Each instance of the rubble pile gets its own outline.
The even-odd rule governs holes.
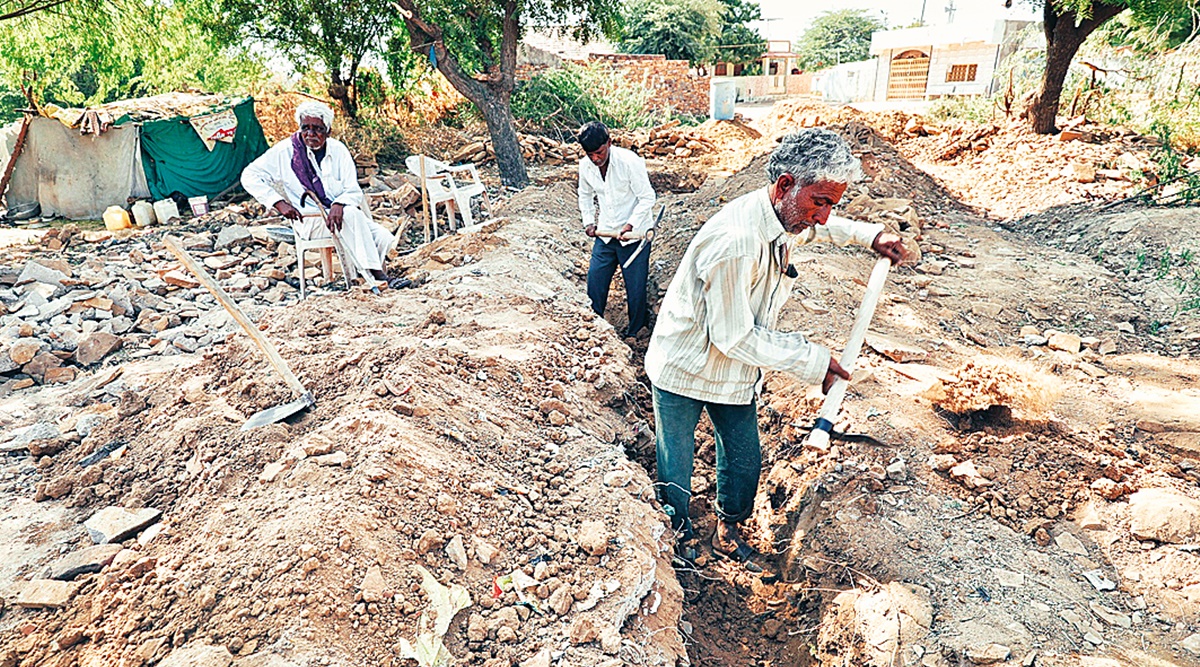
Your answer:
[[[583,156],[582,151],[576,143],[561,143],[545,136],[517,133],[524,160],[551,165],[557,165],[577,160]],[[495,152],[490,136],[481,135],[470,138],[467,143],[451,155],[449,159],[451,163],[469,162],[479,164],[490,162],[495,159]]]
[[[682,127],[680,121],[676,119],[648,130],[622,131],[615,132],[613,136],[613,144],[631,150],[645,158],[659,156],[681,158],[689,158],[703,155],[716,151],[716,146],[702,133],[692,129]]]
[[[110,232],[81,232],[73,225],[47,232],[38,247],[7,252],[0,266],[0,362],[0,395],[35,385],[71,382],[81,370],[105,364],[108,356],[119,353],[119,360],[197,352],[223,340],[231,328],[224,310],[161,244],[160,237],[169,230],[158,228],[117,236]],[[182,235],[182,244],[234,298],[246,306],[285,305],[298,299],[295,247],[270,237],[264,225],[247,226],[255,205],[228,207],[193,220],[187,228],[168,231]],[[305,276],[310,282],[321,278],[318,253],[307,254]]]

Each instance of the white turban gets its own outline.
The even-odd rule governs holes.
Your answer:
[[[307,101],[300,104],[296,111],[296,121],[299,126],[301,119],[307,117],[321,119],[324,124],[326,129],[331,129],[334,116],[334,111],[325,103],[317,101]]]

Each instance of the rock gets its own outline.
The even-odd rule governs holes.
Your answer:
[[[599,635],[599,640],[602,651],[608,655],[615,655],[620,651],[621,645],[621,637],[618,629],[611,625],[606,625],[601,631]]]
[[[36,282],[51,285],[55,287],[63,287],[62,281],[67,280],[69,277],[66,273],[46,266],[36,261],[32,261],[27,262],[17,280],[17,286],[29,282]]]
[[[607,552],[609,537],[608,529],[602,521],[590,520],[583,522],[576,535],[576,542],[583,551],[594,556],[601,556]]]
[[[1087,549],[1079,539],[1069,532],[1064,531],[1055,536],[1054,540],[1058,547],[1069,553],[1084,556],[1088,555]]]
[[[878,353],[898,363],[903,363],[913,361],[925,361],[928,355],[926,350],[905,343],[895,338],[869,330],[865,337],[866,344]]]
[[[551,650],[547,648],[540,651],[532,657],[520,663],[518,667],[551,667],[552,663],[552,655]]]
[[[26,582],[20,582],[15,602],[18,606],[26,608],[44,608],[57,609],[66,605],[77,591],[79,584],[51,579],[42,579]]]
[[[1180,642],[1180,645],[1183,650],[1195,656],[1200,656],[1200,633],[1189,635],[1189,636]]]
[[[322,466],[347,467],[349,462],[348,456],[343,450],[331,453],[317,456],[312,459],[315,463]]]
[[[442,546],[445,542],[444,538],[434,529],[427,529],[421,536],[418,541],[417,548],[418,553],[423,554],[429,553]]]
[[[1102,476],[1091,483],[1090,488],[1103,498],[1111,501],[1116,500],[1126,493],[1124,486],[1112,480]]]
[[[162,280],[167,284],[186,289],[192,289],[200,286],[200,282],[189,274],[181,270],[174,270],[166,273],[162,276]]]
[[[74,485],[73,477],[65,476],[47,481],[39,482],[36,487],[34,500],[37,502],[42,502],[46,500],[57,499],[61,498],[69,494],[73,489]]]
[[[1132,628],[1132,620],[1129,615],[1109,608],[1102,605],[1095,601],[1091,601],[1088,606],[1097,616],[1110,625],[1128,629]]]
[[[109,354],[121,348],[123,343],[122,339],[114,334],[98,331],[89,336],[80,343],[76,351],[75,359],[80,365],[88,366],[99,361]]]
[[[548,602],[551,609],[559,616],[564,616],[569,613],[574,603],[574,598],[568,585],[562,585],[551,594]]]
[[[1012,588],[1019,588],[1023,586],[1025,582],[1025,577],[1022,573],[1014,572],[1000,568],[995,568],[994,572],[1001,586]]]
[[[480,563],[486,566],[496,563],[500,553],[500,550],[489,542],[479,538],[475,538],[474,543],[475,554]]]
[[[287,469],[288,465],[286,461],[281,460],[267,464],[263,469],[259,476],[259,481],[263,483],[271,483],[275,481],[281,473]]]
[[[1130,530],[1136,538],[1176,544],[1194,542],[1200,533],[1200,502],[1189,497],[1160,488],[1141,489],[1129,498]]]
[[[57,356],[49,352],[42,352],[36,356],[22,368],[22,371],[32,376],[37,380],[44,381],[46,372],[50,369],[62,366],[62,360]]]
[[[159,663],[157,667],[229,667],[233,661],[233,656],[226,647],[195,643],[191,643],[181,648],[173,650],[170,654]]]
[[[598,637],[598,632],[590,618],[583,616],[579,616],[570,625],[568,629],[568,637],[571,644],[576,645],[585,644],[595,641]]]
[[[461,535],[455,535],[445,547],[445,551],[452,564],[459,570],[466,570],[468,562],[463,539]]]
[[[66,367],[58,367],[46,369],[43,380],[45,384],[57,384],[68,383],[74,380],[77,374],[76,368],[68,366]]]
[[[1094,507],[1089,504],[1077,517],[1076,522],[1081,529],[1088,530],[1103,530],[1105,526],[1103,522],[1100,518]]]
[[[471,613],[467,622],[467,637],[469,642],[477,643],[486,641],[487,637],[487,626],[483,617],[477,613]]]
[[[928,464],[933,470],[941,472],[947,472],[956,466],[958,462],[953,454],[934,454],[929,457]]]
[[[362,594],[362,600],[367,603],[378,602],[383,599],[386,591],[386,583],[379,565],[372,565],[367,571],[359,587]]]
[[[965,652],[967,657],[973,664],[984,665],[999,663],[1007,660],[1011,653],[1009,647],[999,644],[992,643],[981,646],[977,646],[969,647]]]
[[[906,479],[908,474],[904,460],[898,460],[888,465],[885,471],[888,479],[894,481],[902,481]]]
[[[951,477],[971,489],[979,488],[988,486],[992,483],[984,477],[976,467],[972,461],[966,461],[956,465],[950,469],[949,473]]]
[[[99,572],[110,563],[122,549],[121,544],[101,544],[80,549],[70,553],[55,561],[49,567],[49,575],[51,579],[70,581],[80,575]]]
[[[1069,178],[1080,183],[1095,183],[1097,174],[1095,166],[1087,163],[1079,162],[1074,162],[1067,167]]]
[[[1054,331],[1050,332],[1046,335],[1048,348],[1052,349],[1064,351],[1074,354],[1078,354],[1082,346],[1082,341],[1080,337],[1074,334],[1063,332]]]
[[[222,228],[218,234],[213,246],[215,250],[220,250],[235,245],[243,244],[251,241],[253,237],[249,230],[244,226],[235,224]]]
[[[41,340],[35,339],[22,339],[13,343],[8,350],[8,354],[11,361],[19,366],[23,366],[31,361],[39,354],[49,349],[49,345]]]
[[[610,487],[621,488],[629,484],[632,478],[632,473],[624,469],[618,469],[609,471],[605,474],[603,480],[605,485]]]
[[[134,510],[111,506],[98,511],[85,521],[84,525],[93,541],[98,544],[119,543],[134,536],[143,529],[159,520],[162,514],[160,510],[149,508],[142,508]]]

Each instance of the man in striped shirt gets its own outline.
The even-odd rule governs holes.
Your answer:
[[[693,537],[688,507],[691,496],[695,428],[702,410],[707,411],[714,428],[716,452],[716,512],[719,518],[712,548],[747,563],[747,569],[762,571],[753,561],[755,553],[740,536],[737,525],[751,514],[762,464],[755,401],[764,369],[790,372],[806,383],[820,383],[826,392],[836,377],[850,378],[827,349],[806,340],[801,334],[774,330],[780,310],[789,297],[797,272],[788,259],[791,245],[821,240],[844,246],[854,241],[898,263],[906,252],[899,237],[880,226],[830,216],[832,206],[839,202],[848,185],[861,176],[859,163],[842,137],[825,129],[812,129],[785,136],[767,163],[770,185],[730,202],[701,228],[690,244],[668,289],[644,360],[652,384],[656,427],[658,496],[683,542]]]

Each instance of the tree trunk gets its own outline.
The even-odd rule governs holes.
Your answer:
[[[1044,30],[1047,41],[1047,59],[1039,92],[1035,95],[1025,113],[1034,131],[1043,134],[1053,133],[1057,130],[1056,119],[1065,78],[1075,55],[1088,36],[1098,27],[1121,12],[1126,7],[1097,2],[1093,4],[1092,17],[1079,22],[1077,16],[1072,10],[1060,15],[1054,8],[1052,0],[1044,0]]]
[[[526,187],[529,181],[521,147],[514,126],[510,105],[507,99],[498,99],[498,96],[492,96],[490,100],[483,100],[483,104],[476,102],[485,119],[493,144],[497,165],[504,185],[520,189]]]
[[[331,98],[337,101],[349,119],[353,121],[357,119],[357,104],[351,91],[352,81],[344,81],[342,76],[337,71],[331,72],[331,82],[328,88],[328,92]]]

